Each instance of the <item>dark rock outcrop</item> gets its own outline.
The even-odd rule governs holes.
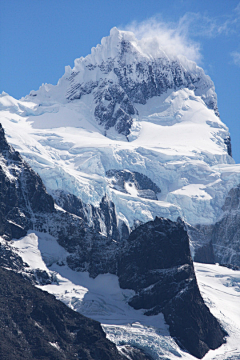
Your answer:
[[[122,192],[129,193],[126,189],[126,183],[130,186],[134,186],[137,190],[137,195],[140,197],[154,200],[158,200],[157,195],[162,190],[148,177],[138,172],[132,172],[128,170],[107,170],[106,175],[111,181],[110,186],[115,189]]]
[[[187,230],[189,238],[190,238],[193,249],[194,255],[194,261],[197,262],[202,263],[215,264],[215,257],[212,242],[212,235],[214,227],[214,225],[200,225],[192,226],[188,224],[187,226]]]
[[[103,233],[106,237],[114,239],[115,241],[119,241],[122,238],[126,238],[130,235],[127,227],[125,224],[126,232],[121,231],[117,222],[117,217],[114,203],[105,195],[100,203],[99,207],[96,207],[90,204],[86,204],[79,198],[72,194],[65,192],[61,190],[56,191],[52,191],[52,194],[57,205],[58,205],[65,210],[70,213],[82,218],[90,227],[100,233]],[[121,226],[124,226],[122,221]]]
[[[104,128],[107,130],[112,127],[116,128],[117,132],[127,136],[130,132],[129,130],[133,122],[132,116],[137,112],[129,98],[121,86],[117,85],[107,84],[104,88],[102,83],[100,87],[95,94],[95,100],[97,104],[95,108],[94,114],[99,124],[104,125]]]
[[[46,190],[41,179],[21,157],[19,153],[14,150],[6,141],[3,128],[0,123],[0,205],[0,235],[7,239],[15,238],[19,238],[26,235],[26,231],[34,226],[34,213],[52,213],[54,210],[54,202],[51,196],[46,193]]]
[[[226,267],[233,270],[238,271],[240,270],[240,266],[229,264],[221,264],[221,266]]]
[[[231,142],[231,138],[229,135],[228,137],[224,139],[224,142],[227,147],[228,156],[229,154],[232,158],[232,149]]]
[[[215,264],[215,257],[212,242],[208,242],[210,243],[204,245],[201,247],[197,248],[195,253],[194,260],[195,262],[211,264]]]
[[[194,260],[199,262],[208,263],[212,263],[227,264],[233,266],[240,266],[240,184],[230,190],[226,198],[222,209],[224,212],[221,217],[222,218],[213,225],[207,226],[199,225],[195,227],[189,227],[188,232],[195,249],[195,255]]]
[[[126,357],[118,352],[116,346],[108,340],[99,323],[83,316],[69,308],[53,296],[36,288],[22,278],[22,276],[11,271],[0,268],[0,356],[1,360],[61,360],[70,359],[99,360],[126,359]],[[149,359],[143,356],[142,359]]]
[[[180,346],[188,350],[190,353],[198,358],[202,358],[210,349],[215,349],[224,343],[224,333],[215,317],[210,313],[201,296],[198,287],[189,248],[189,240],[184,225],[180,219],[177,223],[161,218],[156,218],[155,220],[140,226],[130,234],[129,238],[121,252],[118,267],[119,283],[122,288],[130,288],[136,290],[136,294],[128,303],[136,309],[146,309],[146,315],[152,315],[162,312],[169,327],[171,336],[175,337]]]
[[[19,255],[12,251],[12,250],[11,246],[6,243],[1,243],[0,246],[0,267],[11,269],[17,272],[21,272],[25,270],[26,267],[30,267],[25,263],[24,263],[22,259]]]
[[[237,187],[230,190],[224,204],[223,209],[225,212],[220,220],[215,224],[212,236],[212,241],[215,257],[217,262],[221,264],[228,264],[240,266],[240,208],[239,204],[240,196],[240,184]]]

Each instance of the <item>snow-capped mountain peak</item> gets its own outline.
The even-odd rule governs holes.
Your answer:
[[[38,92],[30,92],[31,97],[38,95],[48,101],[53,100],[63,102],[76,100],[91,94],[92,96],[91,102],[94,107],[94,116],[97,122],[107,130],[113,127],[121,134],[129,136],[133,122],[133,115],[138,115],[134,104],[145,104],[147,100],[165,93],[169,90],[174,90],[185,87],[194,91],[195,96],[200,96],[208,107],[214,110],[218,115],[217,103],[214,85],[212,81],[197,64],[181,56],[174,56],[162,49],[157,40],[153,38],[146,38],[138,40],[132,32],[119,30],[115,27],[110,31],[110,35],[102,39],[101,43],[92,49],[90,55],[75,60],[74,68],[66,67],[65,73],[56,86],[46,84],[41,87]]]
[[[49,190],[64,190],[79,197],[86,203],[98,206],[106,193],[115,204],[118,217],[130,227],[134,226],[135,221],[147,222],[157,216],[165,216],[175,221],[179,215],[192,224],[199,222],[212,223],[221,212],[221,208],[224,197],[234,184],[230,181],[229,186],[223,183],[221,172],[212,167],[221,164],[232,164],[230,135],[227,128],[221,121],[218,115],[216,95],[213,82],[196,63],[178,56],[173,57],[166,53],[157,42],[153,53],[154,38],[138,40],[133,33],[112,28],[109,36],[102,39],[101,44],[97,45],[88,56],[76,59],[74,68],[66,67],[65,73],[57,85],[43,84],[38,91],[32,91],[27,97],[17,101],[4,93],[0,99],[1,119],[10,143],[15,146],[36,171],[40,174]],[[149,187],[139,187],[123,176],[130,171],[132,178],[138,173],[148,178],[147,184],[153,184],[162,191],[158,194],[152,193]],[[213,195],[217,191],[220,195],[221,200],[216,199]],[[141,191],[149,195],[148,199],[142,197]],[[110,179],[108,173],[116,174]],[[202,213],[202,207],[208,211]]]

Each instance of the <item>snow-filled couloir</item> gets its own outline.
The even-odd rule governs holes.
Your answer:
[[[86,202],[98,207],[105,193],[114,202],[119,219],[123,220],[129,228],[133,227],[136,221],[145,222],[151,220],[157,215],[176,220],[179,215],[191,224],[209,224],[214,222],[222,212],[221,208],[228,191],[240,182],[240,167],[234,164],[231,154],[231,144],[228,128],[220,121],[215,91],[213,83],[200,67],[182,56],[169,55],[152,40],[137,40],[133,33],[112,28],[109,36],[102,39],[101,44],[91,50],[91,54],[83,58],[76,59],[73,70],[67,65],[65,73],[56,86],[47,84],[42,85],[38,91],[33,91],[23,99],[17,100],[4,93],[0,97],[1,122],[5,129],[8,140],[40,175],[49,191],[61,189],[78,197]],[[136,176],[144,177],[140,184]]]

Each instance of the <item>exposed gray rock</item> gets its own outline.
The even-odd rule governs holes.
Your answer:
[[[231,189],[226,197],[225,202],[222,208],[224,212],[219,221],[210,226],[199,225],[195,227],[188,227],[188,232],[193,244],[195,251],[194,260],[199,262],[208,263],[212,263],[227,264],[233,266],[240,266],[240,184],[236,187]]]
[[[61,190],[55,190],[57,191],[52,191],[52,195],[57,205],[58,205],[65,210],[70,213],[76,215],[80,217],[87,223],[89,227],[104,235],[108,238],[118,241],[121,239],[125,239],[129,236],[129,232],[128,228],[124,222],[118,224],[117,220],[117,216],[114,203],[105,195],[100,203],[99,207],[96,207],[90,204],[86,204],[80,199],[73,194],[67,193]]]
[[[194,259],[195,262],[211,264],[215,264],[216,261],[215,258],[212,242],[209,242],[209,243],[202,246],[197,249],[196,250],[195,254]]]
[[[224,212],[219,221],[212,225],[198,225],[194,227],[188,225],[188,233],[194,249],[194,260],[198,262],[207,263],[217,263],[230,266],[240,266],[240,184],[230,190],[226,198],[222,209]]]
[[[0,236],[2,236],[6,239],[19,238],[26,235],[27,230],[34,227],[35,215],[37,213],[52,213],[54,210],[54,202],[51,196],[46,193],[46,190],[41,179],[21,157],[19,153],[14,150],[6,141],[3,128],[0,123],[0,200],[1,204],[0,209]]]
[[[231,142],[231,138],[229,135],[226,139],[225,137],[224,143],[226,144],[227,148],[228,155],[232,156],[232,149]]]
[[[161,192],[161,190],[151,179],[144,175],[138,172],[132,172],[128,170],[107,170],[106,175],[110,180],[110,186],[115,189],[125,193],[129,193],[125,185],[134,186],[137,190],[137,195],[140,197],[155,200],[157,200],[157,194]]]
[[[129,130],[133,122],[132,117],[136,112],[136,111],[132,103],[126,94],[121,87],[117,85],[112,85],[110,84],[102,89],[102,87],[95,95],[96,106],[94,114],[99,124],[103,125],[107,131],[110,128],[115,126],[117,132],[127,136],[130,132]]]
[[[195,262],[214,264],[215,262],[215,258],[212,243],[212,235],[214,227],[214,225],[200,225],[192,226],[188,224],[187,226],[187,230],[191,243],[193,249],[192,253],[194,254],[193,257]]]

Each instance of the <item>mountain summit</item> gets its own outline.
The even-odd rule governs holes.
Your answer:
[[[146,104],[147,100],[165,93],[169,90],[175,90],[183,87],[194,91],[195,95],[200,97],[210,109],[214,110],[216,115],[219,116],[215,91],[213,83],[195,63],[179,56],[167,55],[154,40],[137,40],[133,33],[112,28],[109,36],[102,39],[101,44],[91,50],[91,54],[84,58],[76,59],[74,69],[67,67],[65,74],[56,87],[43,86],[40,95],[44,94],[46,99],[50,97],[57,99],[59,95],[59,88],[63,86],[62,97],[62,102],[65,94],[66,100],[73,100],[80,99],[86,95],[92,94],[93,98],[91,102],[94,109],[94,115],[97,122],[107,130],[114,127],[119,134],[129,135],[135,119],[139,118],[139,112],[134,104]],[[38,94],[32,92],[32,97]]]

